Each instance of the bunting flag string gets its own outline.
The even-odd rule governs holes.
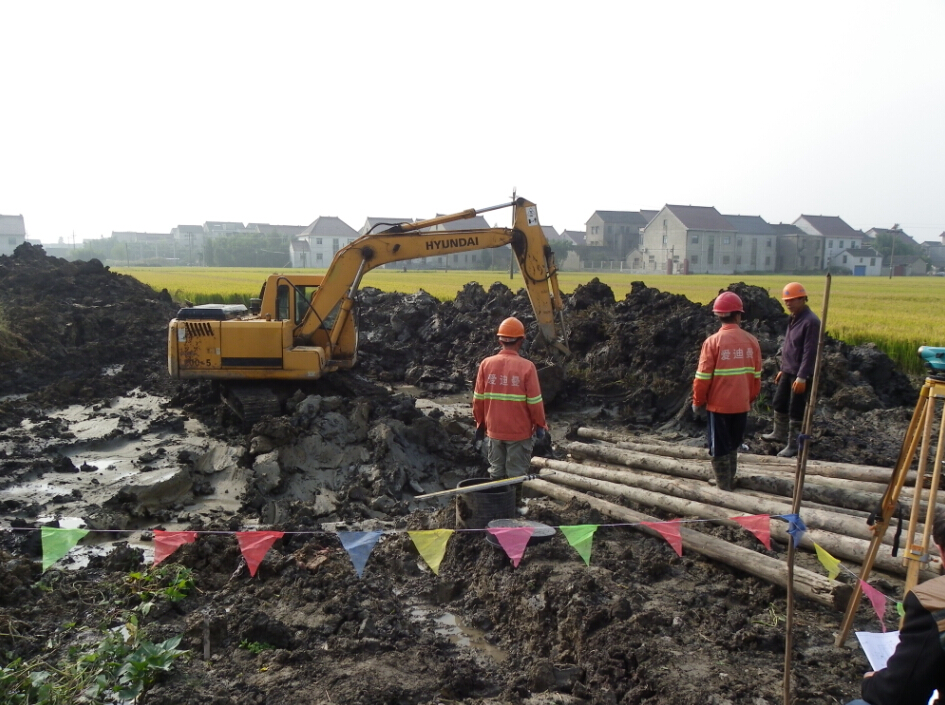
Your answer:
[[[155,548],[154,565],[156,565],[164,560],[169,556],[180,546],[185,544],[192,543],[196,540],[197,531],[174,531],[154,530],[154,537]]]
[[[284,535],[281,531],[249,531],[247,532],[237,532],[236,537],[244,558],[250,571],[250,575],[254,577],[260,564],[273,543]]]
[[[486,530],[495,537],[513,563],[513,567],[517,568],[523,556],[529,541],[534,531],[533,527],[528,526],[524,527],[513,527],[491,528]]]
[[[53,564],[68,553],[89,531],[84,529],[65,529],[50,527],[42,527],[41,539],[42,545],[42,571],[44,572]]]
[[[359,578],[362,577],[368,558],[383,532],[379,531],[353,531],[351,532],[338,532],[339,539],[351,559]]]
[[[771,544],[770,519],[770,515],[765,514],[749,516],[731,517],[732,520],[736,522],[756,536],[769,551],[772,550]]]
[[[360,579],[375,546],[383,534],[407,533],[424,561],[437,576],[450,538],[457,531],[471,532],[485,531],[495,536],[515,567],[520,564],[533,531],[530,527],[504,527],[500,529],[439,529],[418,531],[388,530],[335,532]],[[260,564],[275,541],[289,534],[323,534],[328,532],[318,530],[285,532],[260,530],[246,531],[201,530],[171,531],[155,529],[153,533],[154,543],[154,565],[161,563],[182,545],[194,542],[199,534],[235,535],[251,575],[255,576]],[[660,534],[681,557],[683,545],[680,526],[684,523],[702,523],[715,521],[710,519],[676,519],[666,521],[558,526],[569,543],[589,567],[594,534],[599,527],[648,526]],[[61,558],[88,533],[132,533],[137,530],[99,529],[67,529],[56,527],[10,527],[9,531],[42,531],[44,571]],[[796,546],[807,529],[798,514],[763,515],[729,517],[752,533],[766,548],[771,549],[770,519],[779,517],[787,522]],[[841,569],[851,572],[820,546],[814,543],[818,558],[831,579],[836,579]]]
[[[578,553],[589,567],[593,537],[599,525],[575,525],[573,526],[563,526],[559,527],[569,543]]]

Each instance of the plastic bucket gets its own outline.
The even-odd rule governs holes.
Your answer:
[[[503,486],[484,488],[480,491],[457,495],[456,514],[456,528],[477,529],[485,529],[489,522],[498,519],[508,519],[516,517],[516,496],[515,491],[517,484]],[[458,489],[492,481],[490,478],[471,478],[460,481],[457,485]]]

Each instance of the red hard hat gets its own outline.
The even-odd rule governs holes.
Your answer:
[[[790,282],[783,288],[782,299],[785,301],[804,297],[808,297],[806,291],[802,284],[795,282]]]
[[[524,326],[520,320],[514,317],[509,317],[502,321],[499,326],[497,334],[499,337],[516,338],[521,338],[525,337],[525,330]]]
[[[737,312],[744,313],[743,303],[740,297],[732,291],[726,291],[719,294],[715,300],[713,306],[713,312],[718,315],[725,316]]]

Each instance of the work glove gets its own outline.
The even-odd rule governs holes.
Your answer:
[[[707,417],[706,407],[698,405],[694,403],[692,405],[692,411],[695,418],[699,420],[705,420]]]
[[[546,437],[547,433],[546,429],[542,427],[537,427],[534,436],[536,440],[540,442]]]
[[[806,379],[802,378],[796,378],[792,385],[792,392],[799,395],[805,393],[807,386]]]
[[[477,452],[481,450],[485,438],[486,432],[486,427],[483,425],[479,425],[476,430],[474,440],[474,448]]]
[[[782,371],[779,370],[776,374],[775,381],[774,379],[775,384],[778,384],[783,375]]]

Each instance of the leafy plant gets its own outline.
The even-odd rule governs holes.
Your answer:
[[[251,653],[258,654],[264,651],[274,649],[274,646],[265,642],[250,641],[245,639],[240,642],[239,647],[240,648],[250,651]]]
[[[159,673],[169,671],[176,660],[188,652],[177,648],[182,637],[174,637],[156,644],[141,638],[136,617],[132,615],[128,621],[119,627],[106,631],[97,646],[86,650],[71,646],[65,658],[54,665],[39,658],[29,662],[16,659],[0,670],[0,702],[16,705],[64,705],[78,702],[95,703],[116,702],[134,702],[155,680]]]
[[[125,586],[142,601],[137,608],[143,614],[148,614],[158,599],[163,599],[172,603],[185,599],[195,587],[191,569],[181,566],[161,566],[144,572],[132,572],[126,577]]]

